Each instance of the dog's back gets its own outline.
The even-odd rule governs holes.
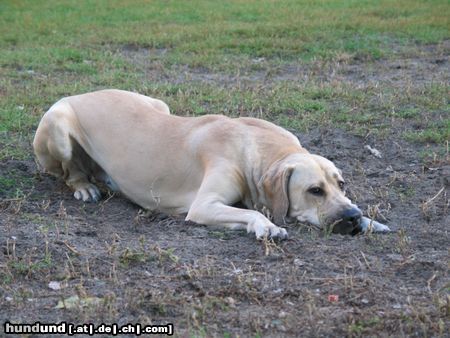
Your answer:
[[[245,118],[232,119],[221,115],[209,115],[193,118],[170,115],[168,107],[161,101],[137,94],[118,90],[104,90],[65,98],[56,103],[44,116],[37,130],[34,145],[38,161],[51,173],[65,178],[67,184],[75,190],[75,197],[84,200],[97,200],[101,195],[91,180],[92,176],[102,179],[110,186],[114,186],[136,203],[147,209],[159,209],[174,213],[187,212],[196,196],[206,172],[214,166],[231,165],[238,176],[242,176],[242,191],[246,190],[247,181],[251,180],[248,174],[255,174],[255,168],[262,172],[267,169],[261,161],[262,156],[270,163],[290,152],[300,151],[301,147],[296,137],[285,130],[273,124],[259,119]]]

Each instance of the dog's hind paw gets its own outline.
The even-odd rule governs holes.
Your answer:
[[[84,201],[85,202],[97,202],[101,199],[101,194],[99,190],[95,185],[88,183],[80,187],[78,187],[74,193],[74,195],[75,199]]]

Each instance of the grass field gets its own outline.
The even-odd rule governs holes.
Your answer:
[[[6,1],[0,1],[0,245],[0,321],[138,322],[174,322],[177,336],[294,336],[300,332],[306,336],[444,336],[449,326],[450,305],[448,275],[449,209],[450,69],[450,4],[446,0],[352,1],[137,1]],[[231,116],[251,116],[270,120],[294,132],[306,147],[335,161],[349,178],[351,196],[368,212],[376,211],[381,220],[389,222],[397,233],[363,238],[325,237],[306,227],[290,228],[291,240],[279,244],[261,243],[244,234],[184,225],[182,218],[164,215],[144,216],[138,207],[117,196],[92,206],[72,202],[70,191],[59,181],[37,172],[30,144],[40,117],[60,97],[105,88],[119,88],[138,92],[165,100],[175,115],[225,114]],[[100,302],[79,304],[69,309],[54,309],[59,300],[75,295]],[[382,151],[382,159],[374,158],[363,147],[368,144]],[[57,280],[65,287],[58,291],[47,288],[48,282]],[[337,304],[326,301],[326,293],[340,294]]]

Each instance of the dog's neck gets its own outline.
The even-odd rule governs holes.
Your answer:
[[[273,212],[272,206],[267,197],[267,194],[262,183],[268,173],[276,167],[286,163],[295,162],[295,158],[297,155],[310,153],[308,151],[300,146],[296,145],[288,148],[278,149],[278,152],[269,156],[258,156],[261,162],[256,165],[252,166],[252,169],[245,172],[251,173],[251,177],[247,177],[247,181],[248,185],[247,189],[247,193],[242,202],[246,205],[247,208],[256,210],[262,212],[264,211]]]

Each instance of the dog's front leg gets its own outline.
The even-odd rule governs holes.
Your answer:
[[[200,224],[211,225],[221,225],[231,229],[245,229],[249,232],[253,232],[259,240],[265,237],[281,239],[287,239],[287,231],[283,228],[277,226],[270,221],[263,215],[256,211],[237,208],[226,205],[215,199],[208,198],[202,201],[197,201],[192,205],[186,218],[186,220],[192,221]]]
[[[224,175],[209,175],[203,182],[199,190],[196,198],[191,206],[186,219],[200,224],[211,225],[219,225],[224,226],[230,229],[245,229],[249,232],[253,232],[259,240],[265,237],[283,239],[287,239],[287,231],[283,228],[279,227],[274,224],[262,214],[254,210],[240,209],[228,205],[240,200],[241,196],[239,185],[230,180],[224,179]]]

